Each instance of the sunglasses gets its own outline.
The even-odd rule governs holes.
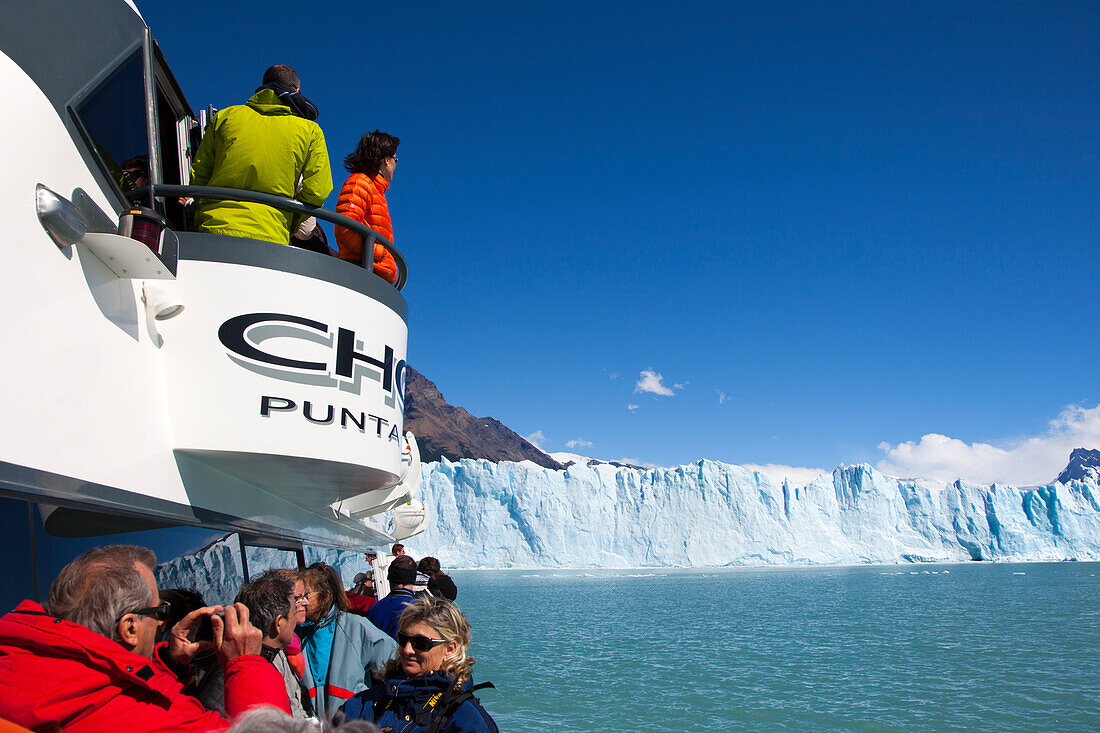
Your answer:
[[[163,602],[156,606],[148,607],[128,612],[135,615],[155,616],[159,622],[167,619],[171,606],[170,602]]]
[[[441,644],[447,643],[447,640],[441,639],[434,639],[424,636],[419,635],[413,636],[398,632],[397,639],[399,649],[403,648],[407,644],[411,644],[414,650],[420,652],[425,652]]]

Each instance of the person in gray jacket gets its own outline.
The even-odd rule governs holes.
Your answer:
[[[340,575],[333,567],[316,562],[301,573],[308,593],[307,621],[297,628],[308,664],[303,683],[307,688],[317,713],[322,716],[333,713],[349,698],[370,686],[371,674],[392,658],[397,649],[396,642],[363,617],[348,612],[348,603]]]
[[[292,641],[296,625],[294,585],[281,571],[269,570],[254,580],[241,585],[235,602],[243,604],[249,609],[249,621],[263,632],[261,653],[282,675],[288,698],[292,718],[304,718],[313,716],[313,707],[306,690],[295,674],[283,650]],[[222,680],[225,674],[220,664],[214,664],[193,693],[208,709],[224,712],[225,708]]]

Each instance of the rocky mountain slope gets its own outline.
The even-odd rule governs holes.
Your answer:
[[[494,418],[473,416],[464,409],[449,404],[434,383],[412,368],[407,366],[404,427],[416,436],[422,462],[438,461],[442,456],[453,462],[466,458],[519,462],[527,460],[549,469],[563,469],[564,466]]]

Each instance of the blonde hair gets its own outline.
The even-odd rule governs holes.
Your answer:
[[[439,671],[456,680],[460,685],[470,677],[470,670],[476,660],[467,654],[471,635],[471,627],[468,621],[457,606],[445,598],[429,596],[420,596],[406,606],[399,619],[398,630],[403,632],[411,626],[423,622],[433,628],[442,639],[455,642],[457,646],[455,652],[445,658]],[[400,668],[400,647],[394,656],[376,676],[382,680]]]

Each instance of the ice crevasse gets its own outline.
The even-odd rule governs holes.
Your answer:
[[[706,460],[676,468],[643,470],[602,464],[587,466],[576,464],[561,472],[532,464],[463,459],[453,463],[445,460],[422,465],[421,497],[433,515],[428,530],[407,542],[415,556],[435,555],[445,567],[633,567],[844,564],[984,560],[1005,561],[1100,560],[1100,488],[1090,480],[1023,488],[956,481],[948,484],[888,477],[865,464],[840,467],[806,485],[797,486],[742,467]]]

